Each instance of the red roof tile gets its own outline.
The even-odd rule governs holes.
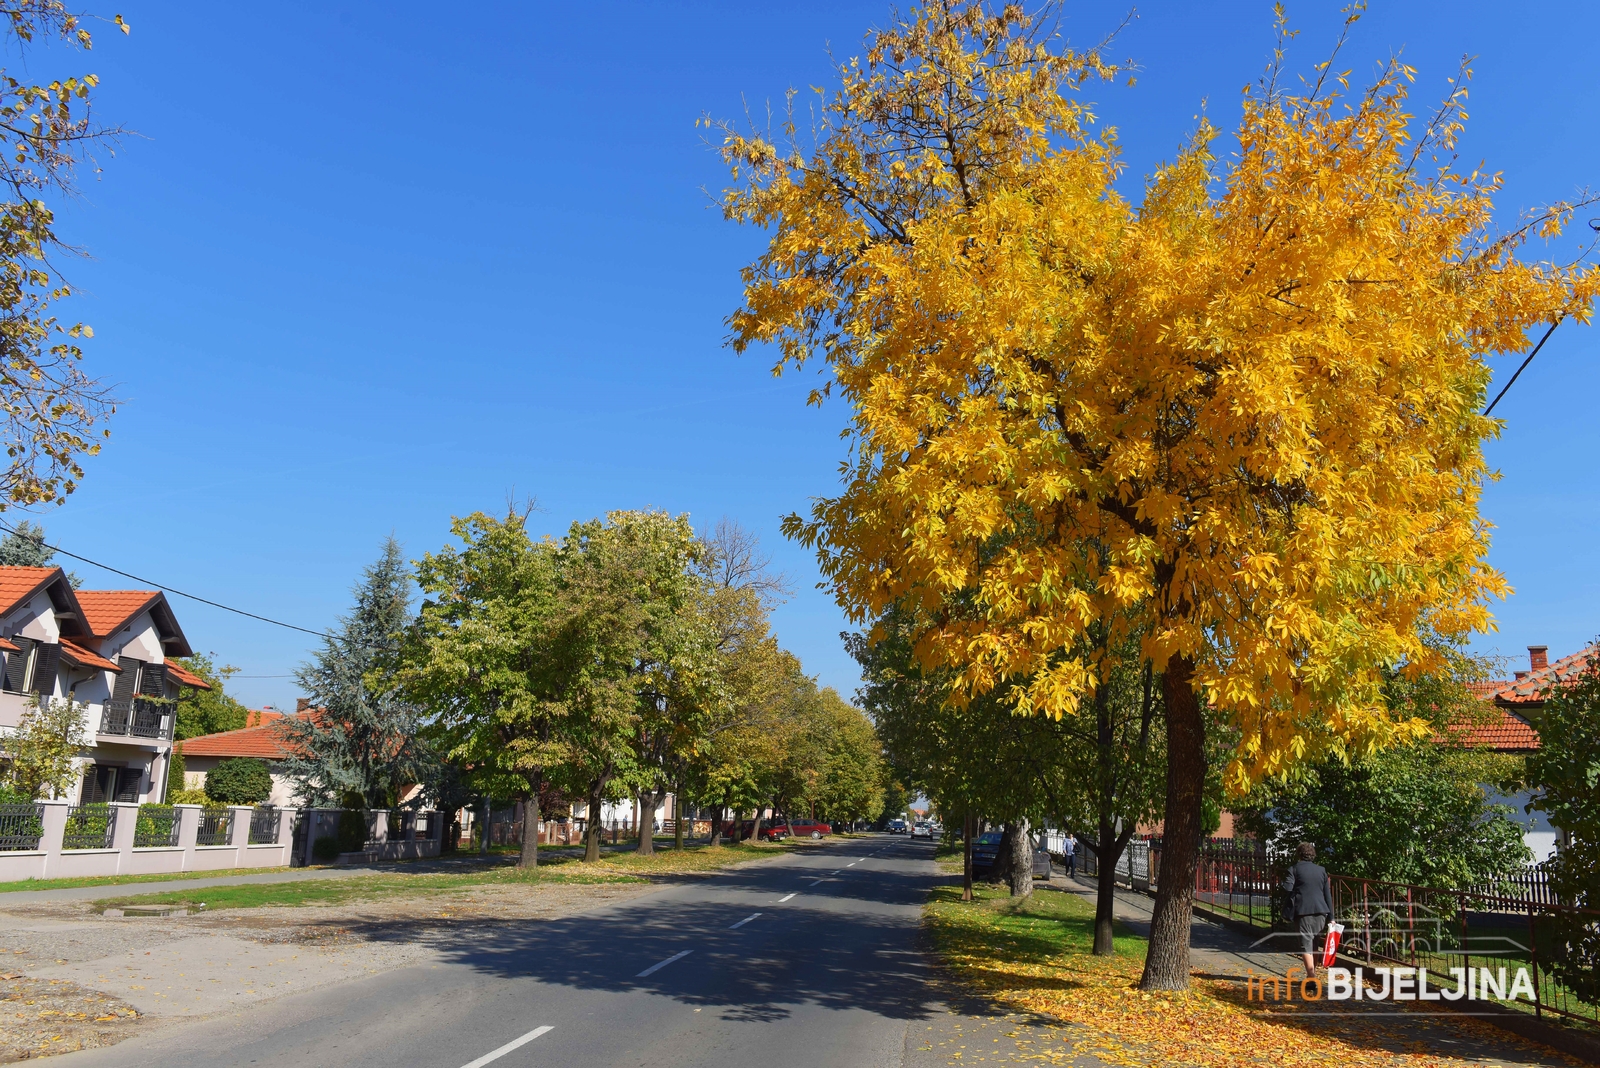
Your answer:
[[[20,651],[18,646],[4,638],[0,638],[0,649],[9,652],[15,652]]]
[[[1526,751],[1537,750],[1540,746],[1538,732],[1523,718],[1504,708],[1495,708],[1493,718],[1484,723],[1461,730],[1459,738],[1462,743],[1471,746],[1481,746],[1503,751]]]
[[[61,638],[60,645],[62,652],[70,659],[83,666],[98,668],[102,670],[120,671],[119,665],[67,639]]]
[[[246,726],[257,726],[269,724],[284,718],[284,713],[270,708],[265,708],[258,710],[247,710]]]
[[[1571,685],[1587,670],[1593,658],[1600,654],[1600,647],[1590,646],[1578,652],[1549,663],[1547,667],[1529,673],[1518,679],[1505,683],[1492,695],[1495,703],[1502,706],[1540,706],[1550,691]]]
[[[43,586],[54,576],[62,573],[59,567],[0,567],[0,613],[7,612]]]
[[[78,590],[75,595],[94,636],[103,637],[110,635],[135,614],[162,595],[157,591],[100,591]]]
[[[281,760],[288,755],[275,724],[269,724],[192,738],[182,742],[184,756],[256,757],[268,760]]]
[[[199,676],[194,674],[172,660],[165,660],[168,675],[180,684],[200,689],[211,690],[211,685]]]

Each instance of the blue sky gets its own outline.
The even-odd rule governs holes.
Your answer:
[[[413,557],[446,543],[450,516],[537,497],[537,526],[552,533],[612,508],[662,507],[709,525],[726,514],[757,532],[800,588],[775,619],[780,637],[822,681],[850,693],[858,679],[836,636],[845,626],[806,553],[778,534],[779,517],[834,489],[844,411],[803,405],[811,378],[773,380],[765,355],[735,356],[723,346],[723,319],[738,301],[738,268],[756,253],[761,235],[725,224],[709,199],[724,177],[694,120],[760,110],[790,86],[829,84],[829,54],[851,56],[888,4],[357,4],[199,5],[166,0],[125,6],[131,37],[103,29],[90,57],[32,50],[26,65],[37,76],[91,70],[101,75],[100,116],[137,130],[60,219],[64,235],[90,255],[66,267],[85,292],[61,313],[94,325],[87,366],[118,386],[112,439],[69,504],[38,517],[66,548],[171,585],[308,627],[328,626],[347,603],[349,585],[392,531]],[[1438,97],[1463,52],[1478,56],[1463,158],[1504,172],[1503,217],[1600,181],[1600,88],[1589,54],[1600,24],[1594,5],[1389,2],[1368,12],[1345,58],[1358,77],[1395,49],[1419,69],[1418,110]],[[1499,408],[1508,428],[1489,453],[1504,477],[1488,491],[1484,514],[1498,526],[1492,559],[1517,589],[1480,648],[1522,661],[1529,642],[1567,653],[1600,632],[1596,596],[1596,331],[1564,325]],[[1226,130],[1273,47],[1270,3],[1145,3],[1110,51],[1142,67],[1136,86],[1096,88],[1102,120],[1119,128],[1131,189],[1191,131],[1202,106]],[[308,638],[179,600],[176,608],[193,645],[243,669],[232,689],[251,705],[290,703]],[[1304,72],[1324,57],[1339,24],[1338,4],[1297,3],[1290,69]],[[1069,4],[1064,29],[1076,44],[1097,41],[1123,17],[1127,4]],[[128,584],[74,563],[92,587]]]

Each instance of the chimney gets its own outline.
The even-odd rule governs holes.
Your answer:
[[[1535,672],[1548,668],[1547,645],[1530,645],[1528,649],[1530,657],[1531,670]]]
[[[296,700],[296,715],[302,714],[309,708],[311,703],[309,698],[301,697]]]

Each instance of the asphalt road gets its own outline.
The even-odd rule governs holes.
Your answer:
[[[841,840],[711,878],[697,879],[605,909],[562,920],[507,923],[477,943],[455,945],[436,962],[273,1001],[244,1012],[171,1027],[107,1048],[66,1055],[53,1064],[160,1068],[226,1066],[499,1068],[637,1066],[900,1068],[906,1061],[908,1026],[938,1012],[918,938],[919,911],[929,888],[939,880],[931,843],[895,837]]]

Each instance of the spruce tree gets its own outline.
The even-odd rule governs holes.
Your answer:
[[[410,573],[397,540],[389,537],[378,560],[365,569],[362,580],[353,588],[355,603],[312,661],[301,666],[296,676],[312,706],[306,713],[280,721],[286,748],[290,754],[283,766],[304,802],[318,807],[356,801],[368,808],[387,808],[405,785],[426,780],[430,761],[418,737],[420,709],[402,698],[394,681],[394,658],[402,632],[410,622]]]

